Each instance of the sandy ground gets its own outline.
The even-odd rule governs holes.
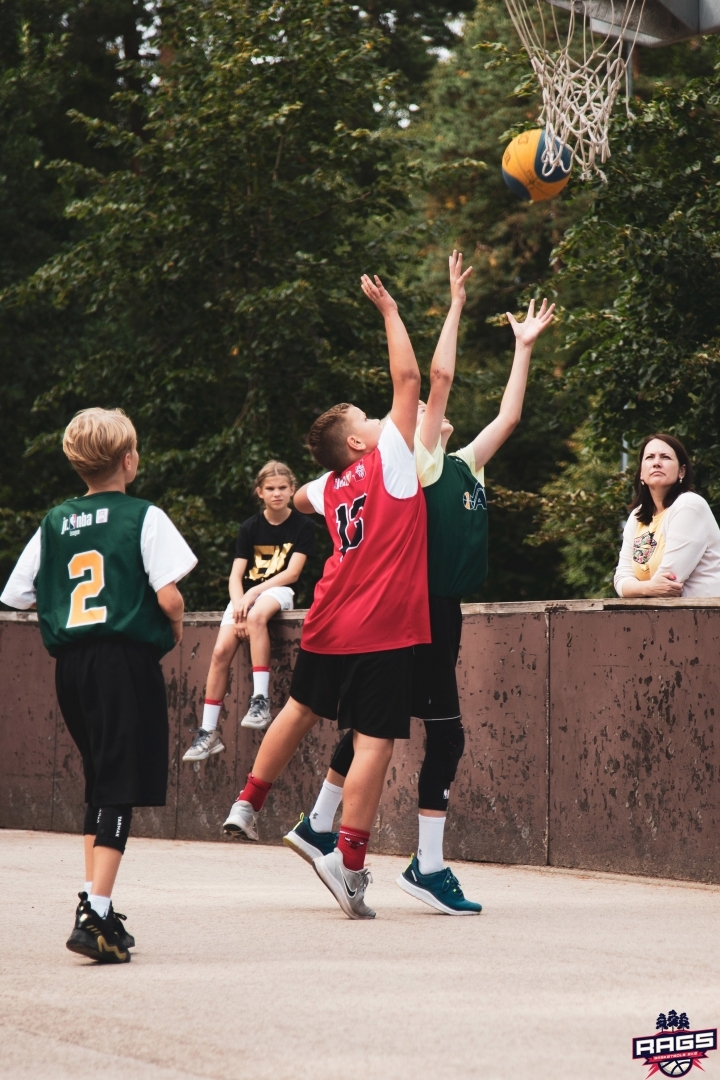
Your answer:
[[[483,901],[484,913],[476,918],[446,918],[406,896],[393,884],[405,861],[388,856],[372,858],[374,881],[368,896],[379,915],[374,922],[349,922],[307,865],[285,848],[131,839],[115,898],[138,942],[131,964],[102,968],[68,952],[64,946],[83,879],[80,837],[0,830],[0,1077],[27,1080],[178,1080],[198,1077],[225,1080],[381,1080],[480,1077],[484,1080],[646,1077],[647,1068],[631,1058],[631,1038],[652,1033],[658,1012],[687,1011],[692,1027],[715,1027],[720,1021],[720,888],[578,872],[475,864],[454,865],[468,896]],[[720,1077],[720,1050],[704,1062],[707,1077]]]

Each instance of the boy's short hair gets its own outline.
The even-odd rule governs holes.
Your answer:
[[[122,409],[107,410],[100,408],[90,408],[78,412],[66,428],[63,439],[63,450],[70,463],[83,480],[96,479],[115,470],[126,453],[133,451],[137,445],[137,435],[134,426]]]
[[[255,479],[254,486],[255,490],[262,488],[266,480],[273,476],[284,476],[289,482],[290,486],[297,487],[297,481],[290,467],[284,463],[276,460],[270,460],[259,471]]]
[[[347,403],[340,403],[322,414],[313,424],[307,438],[307,446],[316,461],[324,468],[333,472],[341,472],[352,461],[347,442],[348,429],[347,420],[348,411],[352,406]]]

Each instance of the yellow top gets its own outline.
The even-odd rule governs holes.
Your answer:
[[[647,581],[651,579],[661,564],[665,547],[665,537],[663,531],[659,531],[659,527],[667,510],[663,509],[660,513],[655,515],[648,526],[638,521],[633,547],[633,570],[636,578],[641,581]]]

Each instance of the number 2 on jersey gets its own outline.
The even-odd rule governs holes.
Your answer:
[[[105,622],[107,617],[107,607],[86,607],[86,601],[98,596],[104,587],[104,558],[96,549],[75,554],[68,564],[69,575],[72,580],[83,576],[89,571],[90,577],[82,581],[73,589],[70,599],[70,609],[66,628],[75,628]]]

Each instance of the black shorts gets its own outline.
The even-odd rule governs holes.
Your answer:
[[[56,665],[56,687],[58,700],[65,723],[82,757],[85,780],[85,801],[95,807],[124,805],[135,806],[164,806],[166,802],[169,732],[166,690],[158,649],[119,636],[93,640],[66,648],[58,655]]]
[[[337,721],[340,728],[351,728],[362,734],[382,739],[408,739],[410,734],[413,647],[375,652],[345,655],[310,653],[300,647],[289,691],[291,697],[320,716]]]
[[[412,697],[412,715],[423,720],[452,719],[460,716],[456,671],[462,630],[462,614],[459,600],[430,595],[429,599],[432,643],[414,646],[414,656]]]

